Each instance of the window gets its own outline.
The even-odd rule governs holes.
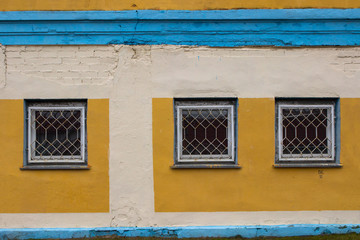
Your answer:
[[[297,100],[278,100],[276,104],[276,110],[277,114],[276,123],[276,128],[277,144],[275,166],[292,167],[326,167],[339,166],[337,150],[337,139],[339,122],[336,117],[338,110],[337,100],[328,99],[299,99]]]
[[[26,123],[27,127],[26,138],[26,158],[23,165],[30,168],[46,167],[47,168],[63,168],[81,166],[87,165],[86,154],[86,101],[64,101],[58,100],[56,101],[26,101]]]
[[[236,99],[207,99],[203,100],[193,99],[175,99],[175,143],[175,167],[183,168],[186,167],[233,167],[236,163],[236,138],[235,134],[236,130]]]

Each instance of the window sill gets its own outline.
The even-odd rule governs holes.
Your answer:
[[[91,167],[87,165],[27,165],[29,166],[24,166],[19,169],[21,170],[90,170]]]
[[[174,164],[174,165],[170,167],[173,169],[241,169],[241,166],[232,164]]]
[[[342,164],[334,163],[278,163],[273,165],[274,168],[342,168],[343,165]]]

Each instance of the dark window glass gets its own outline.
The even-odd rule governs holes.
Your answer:
[[[182,109],[181,115],[182,117],[182,154],[185,155],[227,155],[229,150],[228,141],[228,130],[229,126],[228,119],[229,114],[228,109],[214,108],[215,109],[198,108],[200,109],[193,108],[189,109]]]

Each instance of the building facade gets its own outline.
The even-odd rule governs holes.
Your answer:
[[[357,187],[360,168],[358,160],[360,129],[360,47],[360,5],[358,1],[219,1],[88,1],[42,1],[0,1],[0,107],[2,111],[0,138],[2,153],[0,157],[0,238],[34,238],[96,236],[113,234],[123,236],[176,236],[180,237],[205,236],[281,236],[357,232],[360,221],[360,191]]]

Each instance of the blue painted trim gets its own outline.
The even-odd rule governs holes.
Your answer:
[[[360,9],[242,9],[238,10],[199,10],[195,11],[183,10],[141,10],[119,11],[16,11],[0,12],[0,21],[26,21],[65,20],[172,20],[230,20],[251,20],[272,19],[276,20],[283,19],[311,19],[360,19]]]
[[[4,12],[0,12],[0,43],[4,45],[56,45],[79,44],[119,44],[138,45],[149,44],[198,45],[222,47],[249,46],[354,46],[360,45],[360,9],[250,9],[246,10],[227,10],[183,11],[174,10],[164,11],[149,10],[131,11],[82,11]]]
[[[0,240],[15,239],[44,239],[51,238],[56,239],[75,238],[109,236],[134,237],[174,237],[179,238],[202,237],[229,237],[240,236],[245,238],[264,237],[276,237],[299,236],[311,235],[334,234],[360,233],[360,225],[348,224],[344,225],[336,224],[298,224],[296,225],[266,225],[244,226],[202,226],[180,227],[125,227],[103,228],[44,228],[0,229]]]

